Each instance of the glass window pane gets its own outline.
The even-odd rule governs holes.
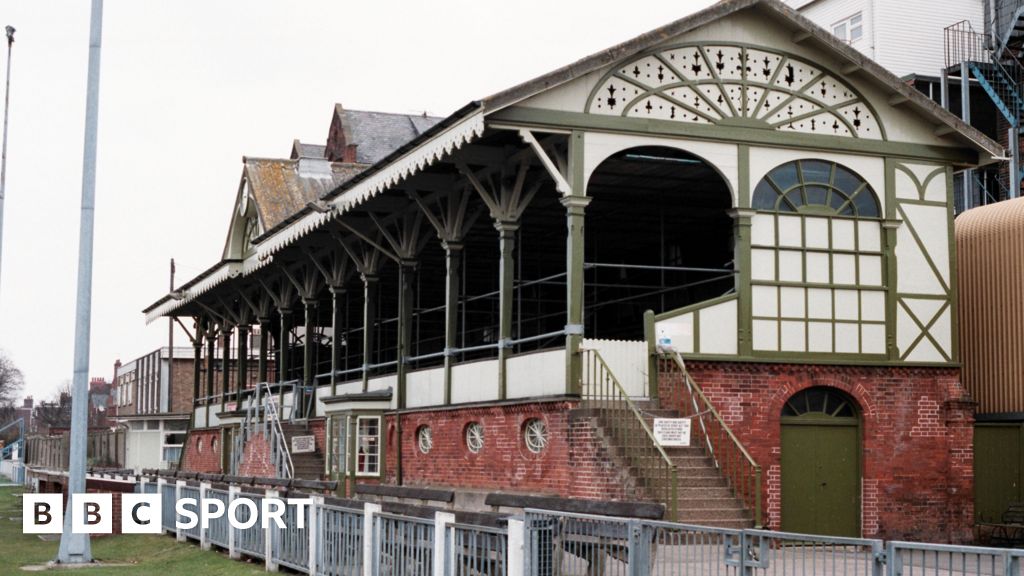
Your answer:
[[[777,185],[780,190],[784,191],[798,184],[799,182],[797,171],[797,167],[795,162],[791,162],[776,168],[769,173],[768,177]]]
[[[752,202],[752,208],[760,210],[774,210],[778,194],[766,180],[762,180],[755,189]]]
[[[850,29],[850,42],[859,40],[862,36],[862,26],[857,26]]]
[[[803,175],[803,179],[804,183],[814,183],[829,184],[831,180],[833,163],[817,160],[805,160],[800,162]]]
[[[793,207],[797,207],[802,206],[804,202],[801,189],[797,188],[789,192],[786,196],[786,198]]]
[[[858,215],[864,217],[879,217],[878,205],[872,192],[868,189],[864,189],[853,198],[853,203],[856,207]]]
[[[850,195],[860,187],[863,181],[860,177],[841,166],[837,165],[835,168],[835,176],[833,184],[836,188]]]
[[[833,34],[842,40],[846,39],[846,22],[834,26],[833,30]]]
[[[855,26],[861,23],[862,19],[862,15],[859,13],[850,18],[850,22],[851,26]]]
[[[805,189],[807,197],[807,203],[814,205],[826,205],[827,195],[828,189],[823,186],[818,186],[807,186]]]
[[[380,421],[378,417],[362,417],[358,419],[357,432],[357,469],[360,474],[374,475],[379,474],[380,444]]]
[[[834,189],[833,189],[831,197],[829,201],[830,206],[837,211],[847,202],[847,197],[842,193]]]

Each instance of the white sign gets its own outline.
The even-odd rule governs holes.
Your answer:
[[[311,453],[315,452],[315,436],[296,436],[291,439],[291,452],[294,454],[307,453]]]
[[[687,418],[655,418],[653,432],[656,440],[660,445],[669,447],[686,446],[690,446],[691,428],[691,420]]]

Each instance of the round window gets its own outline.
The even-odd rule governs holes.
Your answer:
[[[484,445],[484,429],[481,423],[473,422],[466,427],[465,434],[465,439],[466,445],[470,452],[477,453],[481,451]]]
[[[202,438],[198,437],[196,439],[196,443],[197,451],[200,453],[204,452],[203,451],[203,445]]]
[[[548,441],[548,433],[546,423],[537,417],[526,421],[523,428],[523,434],[524,442],[528,450],[533,453],[538,454],[542,452],[546,446]]]
[[[426,454],[430,452],[433,446],[432,429],[428,426],[420,426],[417,432],[417,436],[418,446],[421,453]]]
[[[214,437],[211,441],[211,451],[216,453],[218,445],[218,440]]]

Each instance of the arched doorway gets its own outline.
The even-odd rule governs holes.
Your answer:
[[[732,262],[734,257],[733,222],[727,211],[733,206],[729,184],[714,166],[694,154],[666,146],[643,146],[623,150],[605,159],[589,177],[586,194],[594,199],[586,211],[585,271],[585,330],[588,338],[643,340],[642,314],[649,309],[658,312],[668,311],[723,295],[735,289]]]
[[[781,416],[781,478],[782,530],[801,533],[856,537],[860,536],[860,421],[855,401],[840,390],[824,387],[814,387],[798,392],[785,403]]]

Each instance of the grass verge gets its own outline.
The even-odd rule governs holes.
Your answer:
[[[263,564],[230,560],[225,553],[201,550],[197,544],[176,542],[173,537],[162,535],[119,535],[92,538],[92,555],[100,563],[129,564],[125,566],[101,566],[79,569],[69,573],[90,576],[133,575],[148,576],[232,576],[264,574]],[[24,490],[20,487],[0,487],[0,575],[28,574],[19,567],[44,564],[56,557],[59,541],[42,541],[38,536],[23,534],[21,525],[22,503],[20,495]]]

